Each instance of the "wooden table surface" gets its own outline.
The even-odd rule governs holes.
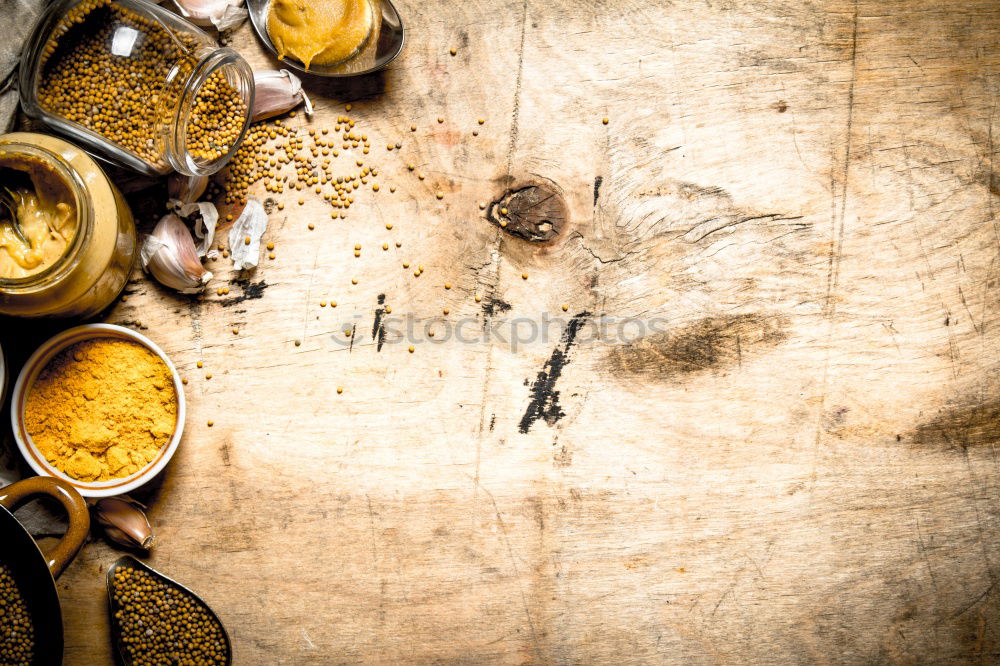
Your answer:
[[[399,1],[408,31],[404,53],[385,73],[350,82],[306,81],[317,114],[287,121],[298,129],[332,127],[345,106],[370,141],[382,191],[361,190],[347,220],[332,220],[319,197],[285,192],[266,232],[278,257],[243,275],[211,262],[217,278],[203,298],[176,296],[138,273],[106,320],[138,328],[163,347],[189,380],[186,431],[179,452],[148,499],[159,541],[149,563],[197,591],[217,610],[233,637],[237,664],[424,663],[997,663],[1000,659],[1000,388],[997,353],[1000,336],[1000,186],[993,135],[1000,133],[1000,7],[993,0],[876,2],[503,0]],[[66,664],[111,663],[102,574],[119,553],[96,539],[58,582],[65,615]],[[272,67],[246,24],[230,40],[258,68]],[[9,326],[3,343],[28,350],[40,339]],[[162,212],[158,202],[135,204],[142,230]],[[489,218],[508,205],[519,222],[502,229]]]

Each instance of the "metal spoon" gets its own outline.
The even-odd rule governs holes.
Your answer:
[[[106,577],[111,615],[112,637],[122,662],[127,666],[132,666],[132,659],[122,640],[121,632],[116,615],[120,609],[115,599],[114,586],[114,574],[121,568],[130,568],[144,571],[168,585],[178,590],[198,603],[206,612],[220,627],[225,644],[226,659],[223,666],[232,666],[232,653],[233,655],[231,640],[224,626],[214,612],[200,597],[184,586],[171,579],[131,556],[123,556],[114,563],[108,570]]]
[[[17,205],[15,201],[16,196],[8,187],[3,187],[3,191],[0,195],[0,207],[6,210],[9,217],[10,225],[15,234],[22,243],[30,248],[31,244],[23,232],[20,226],[17,214]]]
[[[312,65],[307,69],[298,61],[289,57],[281,59],[282,64],[298,71],[325,77],[353,77],[371,73],[382,69],[398,56],[402,49],[405,37],[403,22],[397,10],[390,0],[370,0],[376,15],[370,43],[363,46],[359,53],[342,63],[328,66]],[[267,49],[277,58],[278,53],[267,32],[267,19],[271,0],[246,0],[252,25],[259,38]]]

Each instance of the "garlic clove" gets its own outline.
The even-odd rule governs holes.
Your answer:
[[[304,110],[306,114],[311,116],[313,112],[312,104],[302,87],[301,80],[296,76],[287,70],[267,70],[254,73],[255,93],[252,117],[254,122],[285,113],[304,103]]]
[[[230,228],[228,238],[230,254],[235,271],[257,266],[260,252],[260,239],[267,228],[268,222],[268,216],[261,202],[253,197],[249,197],[243,211]]]
[[[185,18],[198,25],[203,26],[213,25],[220,32],[234,28],[243,22],[249,14],[242,5],[244,0],[173,0],[179,13]]]
[[[95,521],[103,528],[105,536],[111,541],[128,548],[135,548],[149,551],[155,539],[152,529],[145,514],[143,505],[125,496],[103,498],[95,503],[92,508]]]
[[[199,293],[212,277],[212,273],[204,269],[199,258],[194,242],[186,226],[176,214],[170,213],[161,218],[151,234],[146,239],[140,251],[140,258],[143,269],[164,285],[185,293]]]

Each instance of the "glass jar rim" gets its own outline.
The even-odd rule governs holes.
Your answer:
[[[247,133],[251,122],[255,91],[253,72],[248,63],[234,50],[228,47],[217,47],[209,50],[197,63],[185,82],[182,100],[176,107],[173,126],[174,131],[168,146],[167,159],[170,166],[183,175],[194,176],[212,175],[224,167],[237,152]],[[187,141],[190,112],[203,86],[214,73],[231,70],[238,79],[237,85],[241,85],[246,92],[246,112],[243,118],[240,132],[226,153],[211,161],[203,162],[195,159],[188,150]]]
[[[0,143],[0,152],[30,156],[40,159],[53,169],[73,196],[77,221],[77,228],[72,242],[53,264],[39,272],[19,278],[0,278],[0,289],[9,292],[30,289],[52,281],[56,281],[71,271],[79,261],[80,252],[92,234],[93,224],[93,211],[91,199],[81,175],[69,162],[56,152],[40,146],[18,141]]]

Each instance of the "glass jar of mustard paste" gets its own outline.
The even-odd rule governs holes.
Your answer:
[[[19,76],[21,103],[28,115],[38,118],[56,131],[126,167],[155,177],[174,170],[187,175],[209,175],[221,169],[237,150],[250,122],[254,96],[253,73],[247,62],[232,49],[222,47],[191,23],[147,0],[56,0],[42,13],[22,55]]]
[[[0,314],[24,317],[91,317],[107,307],[122,291],[132,270],[137,248],[136,233],[130,209],[116,188],[93,159],[81,149],[57,137],[31,133],[11,133],[0,137],[0,199]]]

